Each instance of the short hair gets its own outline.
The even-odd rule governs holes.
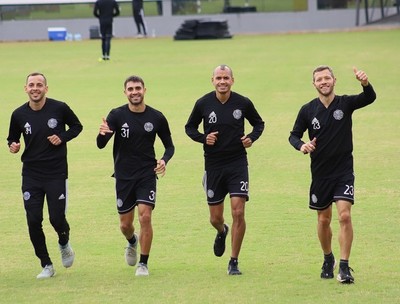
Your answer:
[[[31,74],[27,75],[26,79],[26,83],[28,83],[28,81],[29,77],[34,76],[42,76],[44,78],[44,82],[46,86],[47,84],[47,80],[44,74],[43,74],[39,72],[32,72],[34,73],[29,73]]]
[[[324,70],[328,70],[333,78],[335,78],[333,71],[329,66],[325,65],[321,65],[317,67],[316,67],[313,72],[312,74],[313,78],[313,83],[315,80],[315,73],[320,72]]]
[[[233,72],[231,68],[227,65],[226,64],[222,64],[214,68],[213,73],[213,77],[217,68],[218,70],[218,68],[222,70],[229,70],[230,72],[231,77],[233,77]]]
[[[127,77],[124,83],[124,89],[125,89],[128,82],[140,82],[144,88],[145,86],[143,79],[141,77],[134,75]]]

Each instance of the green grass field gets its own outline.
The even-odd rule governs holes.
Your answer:
[[[0,303],[291,303],[397,303],[400,298],[400,238],[399,201],[400,163],[398,152],[400,148],[399,127],[400,108],[398,98],[400,55],[400,30],[383,30],[276,35],[238,36],[227,40],[174,41],[170,38],[112,40],[112,61],[97,62],[101,41],[0,43],[1,65],[1,109],[0,190]],[[376,103],[354,114],[354,147],[356,178],[356,203],[353,210],[355,236],[351,258],[356,284],[344,287],[334,280],[324,281],[319,278],[322,256],[316,233],[316,214],[308,209],[309,159],[293,149],[287,139],[300,106],[317,96],[310,79],[314,67],[321,64],[331,65],[337,77],[336,94],[356,94],[362,91],[352,72],[353,65],[366,71],[378,95]],[[226,273],[230,247],[222,258],[213,257],[212,246],[215,233],[208,220],[208,210],[201,184],[203,169],[202,146],[191,141],[184,133],[184,125],[196,99],[213,88],[210,81],[213,67],[225,62],[233,68],[236,83],[232,89],[251,98],[266,122],[266,132],[249,151],[251,182],[251,198],[246,210],[247,230],[240,257],[240,267],[244,276],[230,278]],[[84,125],[84,132],[69,144],[69,204],[68,217],[71,227],[71,242],[76,252],[75,264],[69,270],[62,267],[57,246],[57,238],[46,217],[44,224],[48,246],[57,274],[53,279],[39,281],[35,278],[41,267],[29,240],[20,189],[21,157],[8,152],[6,140],[11,112],[28,99],[23,89],[26,75],[34,70],[47,74],[49,87],[48,96],[65,101],[74,109]],[[119,229],[114,197],[111,144],[103,150],[97,150],[95,142],[101,120],[111,109],[127,102],[123,94],[123,82],[131,73],[144,77],[147,88],[146,102],[162,111],[169,120],[177,153],[168,165],[166,176],[159,180],[157,206],[153,214],[154,238],[149,264],[150,276],[146,278],[135,278],[133,268],[126,265],[124,259],[125,241]],[[334,213],[334,253],[339,256],[337,237],[338,223]],[[157,150],[160,155],[163,146],[157,141]],[[227,207],[226,220],[230,225],[231,219]]]

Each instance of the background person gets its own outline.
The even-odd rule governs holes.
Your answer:
[[[21,147],[20,136],[23,135],[25,146],[21,159],[23,163],[22,172],[22,191],[29,233],[36,255],[41,260],[42,272],[37,275],[38,279],[54,277],[55,271],[47,249],[45,237],[42,226],[43,218],[44,197],[46,196],[50,222],[58,235],[59,248],[61,252],[63,267],[71,267],[74,261],[75,254],[69,242],[70,227],[66,219],[68,166],[67,161],[67,142],[79,135],[83,128],[78,118],[66,103],[45,97],[48,91],[47,81],[44,75],[40,73],[32,73],[27,76],[25,90],[29,98],[28,102],[19,107],[12,113],[7,141],[10,153],[18,153]],[[66,131],[66,125],[70,128]]]
[[[140,38],[147,37],[147,27],[144,19],[144,15],[143,0],[132,0],[132,9],[134,21],[136,25],[137,29],[137,38]]]
[[[248,163],[246,149],[251,147],[254,142],[260,137],[264,129],[264,122],[258,113],[250,99],[232,91],[231,86],[235,83],[231,68],[226,65],[219,65],[214,69],[211,80],[215,90],[197,100],[185,126],[186,134],[193,140],[203,144],[205,163],[205,172],[203,180],[203,185],[206,192],[209,208],[211,225],[218,231],[214,243],[214,254],[219,257],[225,253],[225,241],[229,228],[224,219],[224,198],[229,192],[232,218],[231,241],[232,245],[231,256],[228,266],[228,275],[242,275],[238,267],[238,259],[246,229],[245,214],[245,204],[248,199],[249,184]],[[245,135],[244,131],[245,119],[249,121],[253,128],[251,133]],[[200,123],[203,123],[203,134],[198,130]]]
[[[321,278],[330,279],[334,277],[334,271],[336,264],[331,245],[332,239],[331,221],[332,217],[332,202],[336,203],[340,228],[339,238],[340,252],[340,258],[339,272],[337,278],[341,283],[354,283],[354,278],[350,272],[349,261],[353,238],[353,230],[351,218],[351,208],[354,203],[354,181],[352,129],[352,115],[354,111],[370,104],[377,98],[365,72],[354,69],[355,78],[361,83],[363,92],[357,95],[343,96],[336,95],[334,91],[336,79],[331,68],[327,66],[319,66],[313,72],[313,84],[319,96],[303,106],[300,110],[289,138],[291,146],[305,154],[310,154],[312,181],[309,194],[309,208],[317,211],[318,227],[318,236],[324,255],[324,261],[322,267]],[[310,141],[306,142],[302,141],[302,136],[307,129]]]
[[[120,230],[127,240],[128,244],[125,253],[126,263],[133,267],[137,261],[137,243],[140,242],[141,253],[139,263],[136,272],[136,276],[149,276],[148,261],[153,237],[152,214],[156,201],[156,179],[158,174],[162,176],[165,174],[166,165],[174,153],[174,147],[167,119],[161,112],[145,104],[144,98],[146,91],[144,81],[138,76],[132,76],[127,78],[124,84],[124,91],[129,103],[112,110],[107,117],[101,124],[97,140],[97,147],[103,149],[115,133],[113,150],[114,166],[114,175],[116,182],[117,209],[120,217]],[[160,138],[165,148],[164,156],[156,161],[154,146],[156,135]],[[137,207],[140,226],[140,237],[136,235],[133,223],[135,207]]]
[[[118,5],[115,0],[97,0],[95,3],[93,13],[95,17],[99,19],[100,26],[101,42],[102,56],[99,60],[110,60],[111,41],[113,34],[113,18],[120,14],[120,10]]]

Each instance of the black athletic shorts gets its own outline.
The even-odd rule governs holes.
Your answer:
[[[154,210],[156,199],[156,175],[150,176],[133,180],[120,180],[116,179],[116,188],[117,208],[119,214],[123,214],[128,212],[132,210],[136,205],[140,203],[150,205]]]
[[[217,170],[211,170],[205,171],[203,179],[203,186],[207,196],[207,201],[209,205],[215,205],[219,204],[223,202],[226,195],[229,193],[231,197],[245,197],[247,202],[249,198],[249,181],[248,166],[242,166],[238,167],[232,166],[231,167]]]
[[[355,177],[353,173],[336,178],[328,179],[313,180],[310,189],[310,194],[309,208],[316,210],[322,210],[327,208],[334,202],[338,200],[344,200],[348,201],[352,204],[354,204],[354,185]]]

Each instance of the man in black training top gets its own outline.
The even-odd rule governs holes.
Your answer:
[[[120,14],[120,10],[118,5],[115,0],[97,0],[95,3],[93,13],[95,17],[99,19],[101,39],[102,56],[99,60],[110,60],[111,41],[113,34],[113,18]]]
[[[330,279],[334,277],[334,271],[336,264],[331,245],[332,237],[331,223],[332,213],[332,202],[336,203],[340,228],[339,238],[340,252],[340,262],[337,280],[342,283],[354,283],[354,278],[350,272],[349,261],[353,238],[353,231],[351,217],[351,208],[354,203],[354,182],[352,130],[352,115],[354,111],[370,104],[377,98],[365,72],[354,69],[355,78],[361,83],[363,92],[358,95],[342,96],[335,95],[334,91],[336,79],[331,68],[327,66],[319,66],[313,72],[313,84],[318,92],[318,97],[303,106],[300,110],[289,138],[291,146],[305,154],[310,154],[312,181],[309,194],[309,208],[317,211],[318,223],[317,229],[319,239],[324,255],[324,261],[322,267],[321,278]],[[309,142],[302,141],[303,134],[307,129]]]
[[[145,104],[144,98],[146,90],[144,82],[139,76],[131,76],[126,79],[124,85],[124,91],[129,103],[112,110],[107,117],[101,124],[97,140],[97,147],[103,149],[114,134],[113,156],[114,160],[114,176],[116,180],[116,204],[120,219],[120,230],[127,240],[127,246],[125,252],[125,258],[128,265],[133,266],[137,263],[137,245],[139,241],[141,251],[139,263],[136,270],[136,276],[149,276],[148,262],[153,236],[153,230],[151,220],[152,212],[156,202],[156,180],[159,173],[162,177],[165,173],[166,165],[174,153],[174,147],[167,119],[161,112]],[[156,160],[154,145],[157,134],[161,140],[165,149],[162,159]],[[139,237],[135,232],[133,222],[136,205],[138,210],[138,217],[141,229]]]
[[[229,228],[224,219],[224,201],[226,194],[230,194],[231,213],[233,220],[231,230],[231,256],[228,266],[228,275],[242,275],[238,267],[238,259],[246,228],[245,215],[245,204],[249,197],[249,182],[248,165],[246,149],[251,147],[254,142],[260,137],[264,129],[264,123],[250,99],[230,90],[234,82],[232,69],[225,65],[219,65],[214,69],[211,80],[216,90],[203,96],[196,102],[185,127],[186,134],[193,140],[203,144],[205,161],[205,172],[203,180],[203,185],[206,192],[209,208],[211,225],[218,231],[214,243],[214,254],[219,257],[223,255],[225,250],[225,241]],[[244,132],[245,118],[249,121],[253,128],[251,133],[246,136]],[[203,123],[203,133],[197,131],[201,122]]]
[[[20,136],[23,135],[25,146],[21,159],[23,163],[22,172],[22,191],[30,238],[34,248],[36,256],[40,259],[42,270],[36,277],[40,279],[54,277],[55,271],[47,249],[45,237],[42,227],[44,200],[45,195],[47,200],[50,223],[58,234],[58,241],[63,267],[71,267],[74,261],[75,254],[69,242],[70,227],[66,219],[68,166],[67,161],[67,142],[79,135],[83,128],[78,118],[66,103],[45,97],[48,91],[47,81],[44,75],[40,73],[32,73],[27,76],[25,90],[30,100],[18,108],[12,113],[7,141],[11,153],[18,153],[21,147]],[[66,131],[66,125],[70,128]]]

